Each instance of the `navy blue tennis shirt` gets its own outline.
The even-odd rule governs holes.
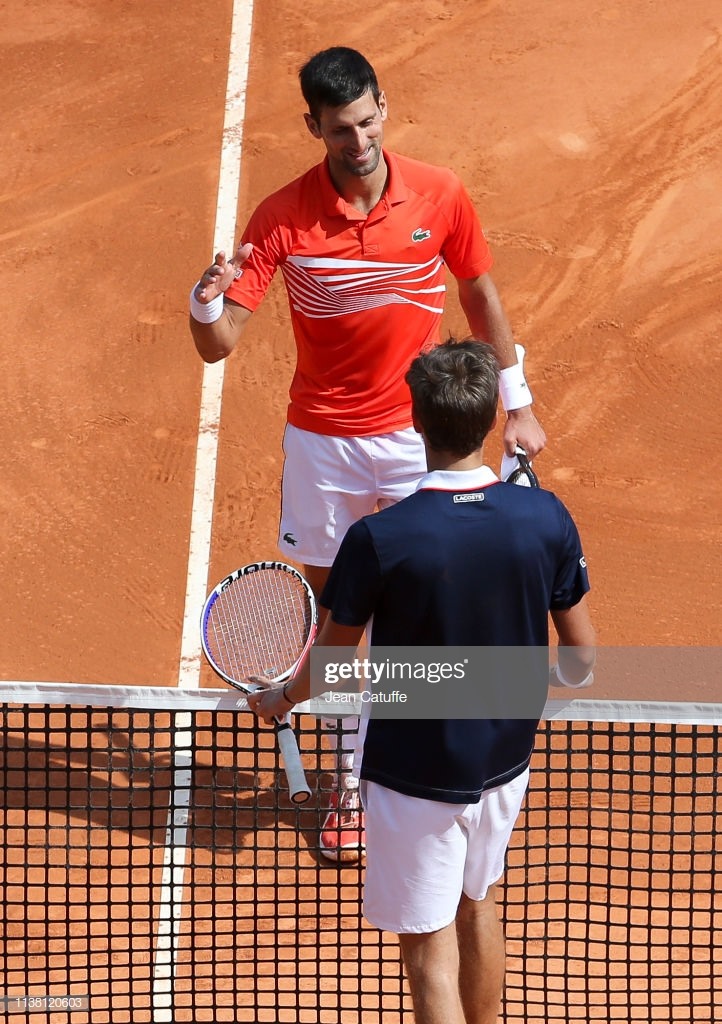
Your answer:
[[[372,622],[371,646],[548,646],[548,612],[573,608],[590,588],[578,530],[563,503],[549,491],[502,483],[487,466],[476,470],[459,472],[437,471],[425,475],[413,496],[353,524],[343,540],[320,600],[338,623],[353,627]],[[438,686],[440,716],[433,720],[392,720],[370,717],[364,741],[360,777],[412,796],[457,803],[477,802],[484,791],[523,773],[531,757],[538,719],[451,719],[444,717],[442,682]]]

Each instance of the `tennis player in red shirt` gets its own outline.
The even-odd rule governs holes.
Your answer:
[[[505,312],[491,277],[492,256],[468,194],[454,172],[412,160],[382,148],[388,101],[369,62],[354,49],[335,47],[316,54],[300,70],[301,89],[308,108],[305,125],[327,150],[323,161],[263,201],[253,213],[231,260],[221,251],[190,291],[190,328],[198,353],[210,363],[230,356],[277,270],[284,276],[297,352],[285,433],[279,547],[283,555],[300,563],[316,594],[320,594],[341,541],[351,523],[410,494],[426,470],[424,447],[412,425],[410,396],[404,375],[417,354],[438,344],[446,289],[446,267],[456,279],[460,301],[472,335],[491,344],[500,367],[500,392],[506,415],[504,449],[511,457],[518,443],[532,459],[544,446],[546,436],[531,410],[532,399]],[[347,774],[353,753],[346,751],[341,762],[341,793],[335,794],[321,840],[322,854],[333,860],[355,860],[364,847],[354,779]]]

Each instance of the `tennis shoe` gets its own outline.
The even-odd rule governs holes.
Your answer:
[[[343,863],[357,862],[365,853],[365,830],[358,790],[358,781],[347,776],[342,778],[340,790],[333,791],[330,796],[328,812],[323,825],[320,837],[320,852],[326,859]]]

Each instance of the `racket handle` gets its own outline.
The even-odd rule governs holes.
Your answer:
[[[305,803],[311,796],[311,791],[307,783],[294,731],[288,721],[284,720],[276,723],[276,728],[278,743],[287,780],[289,792],[292,801],[297,804]]]

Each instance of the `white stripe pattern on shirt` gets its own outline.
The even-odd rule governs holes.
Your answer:
[[[434,313],[443,313],[445,285],[441,279],[443,259],[438,254],[426,263],[388,263],[320,257],[289,256],[281,268],[292,305],[295,310],[310,318],[330,318],[393,304],[411,304]],[[421,296],[429,296],[428,301],[421,301]],[[435,303],[430,296],[438,296]]]

